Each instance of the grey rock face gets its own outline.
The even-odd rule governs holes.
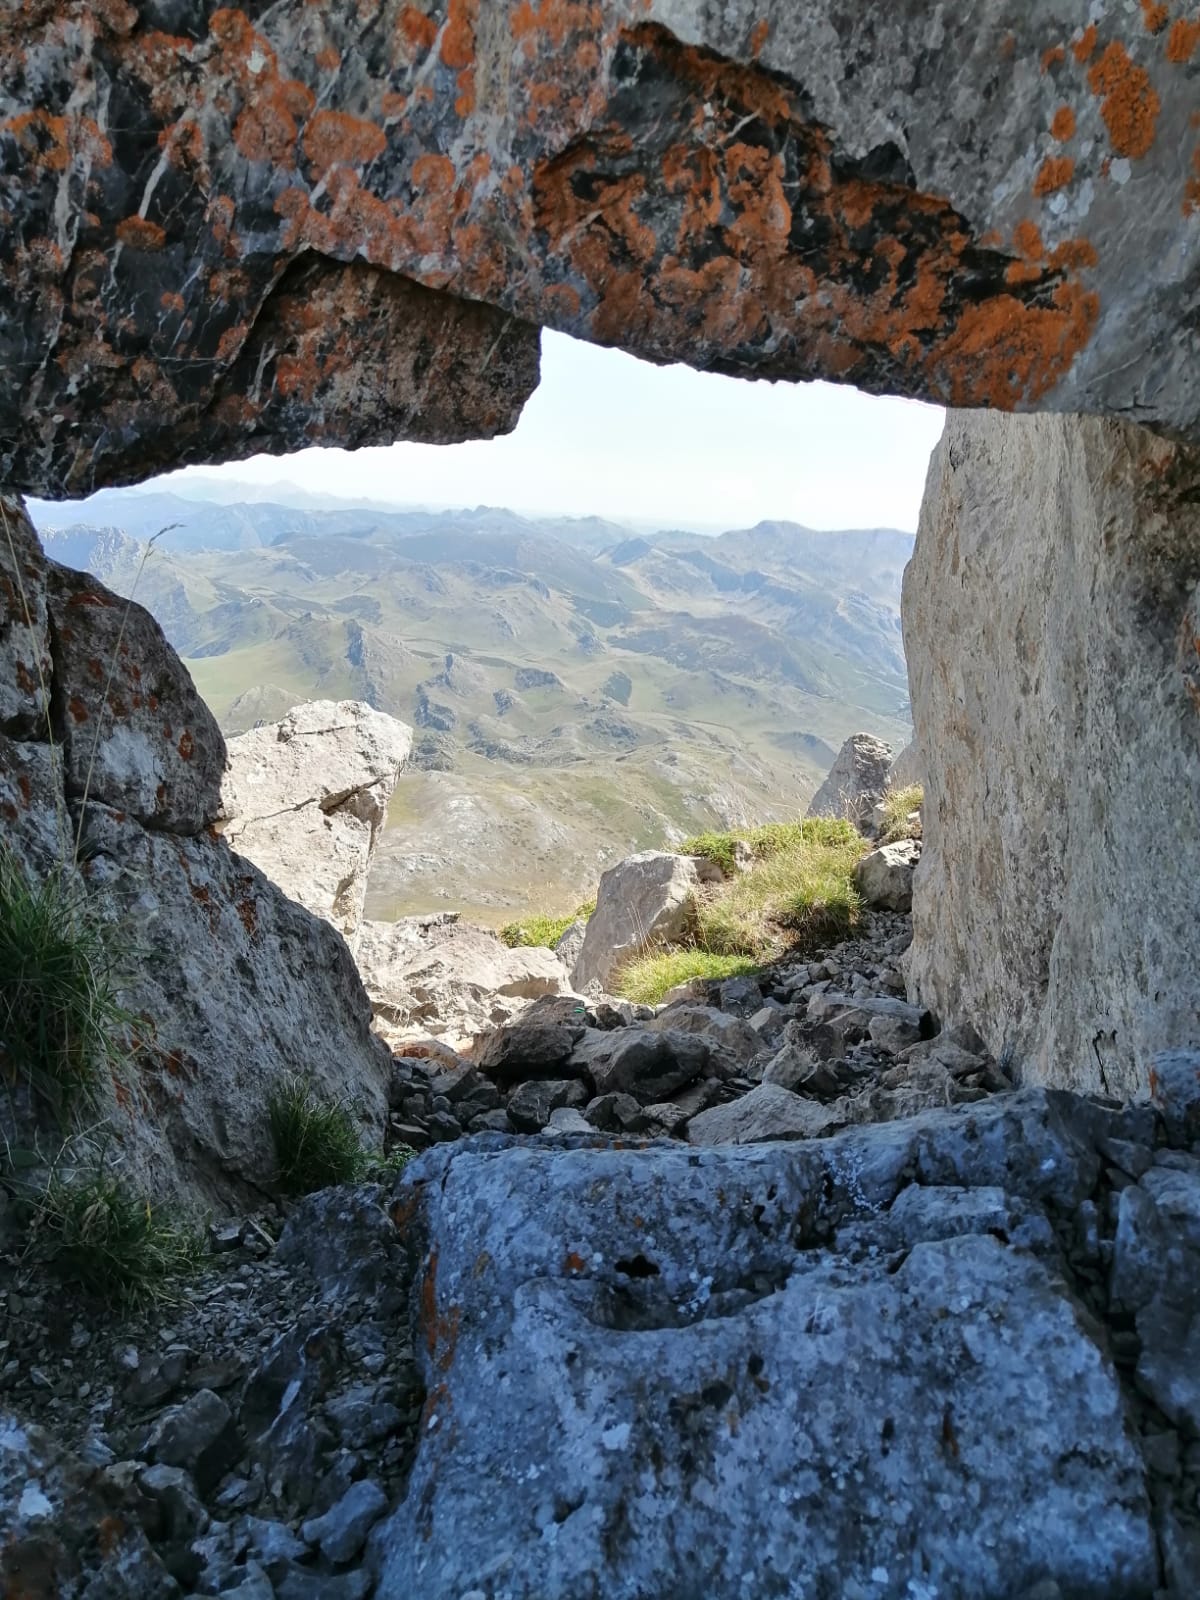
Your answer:
[[[869,734],[859,732],[845,741],[827,777],[810,802],[805,816],[843,818],[861,829],[868,825],[873,807],[880,801],[886,788],[893,757],[891,746]]]
[[[14,501],[2,502],[19,569],[0,527],[0,609],[21,589],[21,615],[54,618],[56,643],[44,683],[33,673],[40,645],[16,628],[7,608],[0,620],[0,645],[10,649],[15,684],[34,684],[21,702],[11,701],[6,723],[19,737],[0,734],[0,811],[5,841],[35,874],[74,858],[78,836],[81,892],[124,956],[116,964],[121,1003],[142,1022],[130,1036],[131,1063],[103,1093],[100,1106],[112,1148],[134,1185],[156,1200],[171,1196],[223,1209],[271,1179],[273,1164],[266,1099],[279,1074],[308,1069],[318,1092],[360,1104],[366,1125],[383,1131],[388,1053],[370,1034],[370,1007],[344,941],[213,836],[207,825],[217,814],[225,744],[183,666],[149,615],[80,575],[44,561],[29,522]],[[16,1145],[32,1145],[40,1130],[11,1124],[12,1100],[0,1097],[1,1130]],[[52,715],[32,711],[34,691]]]
[[[932,460],[915,552],[905,577],[903,613],[915,726],[925,765],[924,844],[914,883],[910,992],[944,1021],[974,1023],[997,1058],[1008,1048],[1027,1077],[1110,1094],[1146,1096],[1154,1052],[1200,1044],[1194,883],[1200,834],[1200,691],[1195,644],[1200,560],[1200,453],[1127,423],[1081,418],[1004,419],[980,414],[952,414]]]
[[[1031,1092],[973,1113],[942,1113],[784,1149],[612,1151],[461,1150],[424,1158],[410,1176],[427,1263],[420,1296],[422,1348],[432,1395],[407,1500],[372,1536],[381,1600],[494,1592],[519,1597],[817,1593],[834,1573],[840,1592],[908,1600],[914,1593],[982,1599],[1050,1584],[1106,1600],[1149,1600],[1159,1579],[1150,1508],[1117,1377],[1057,1267],[1057,1244],[1039,1209],[1050,1194],[1078,1205],[1096,1176],[1084,1115],[1073,1127],[1074,1103]],[[863,1226],[882,1239],[891,1219],[900,1254],[864,1247]]]
[[[921,853],[921,845],[915,840],[904,840],[880,846],[863,857],[855,866],[853,877],[854,883],[868,906],[899,912],[911,910],[913,873]]]
[[[320,1517],[308,1520],[303,1527],[303,1537],[310,1543],[318,1545],[326,1558],[336,1563],[346,1563],[358,1555],[370,1530],[387,1509],[387,1498],[376,1484],[366,1480],[353,1484],[336,1504]]]
[[[835,1110],[772,1082],[763,1082],[735,1101],[711,1107],[690,1119],[687,1130],[688,1142],[698,1145],[744,1144],[820,1137],[845,1122]]]
[[[629,1093],[645,1105],[664,1099],[706,1073],[711,1049],[705,1038],[692,1033],[629,1027],[606,1033],[589,1032],[575,1047],[571,1063],[590,1078],[598,1095]]]
[[[313,701],[292,709],[282,720],[246,733],[228,743],[228,764],[221,787],[222,833],[237,853],[249,858],[291,898],[332,923],[353,946],[361,922],[371,861],[399,775],[411,751],[412,731],[407,725],[357,701]]]

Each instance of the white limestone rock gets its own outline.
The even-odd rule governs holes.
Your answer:
[[[1200,964],[1196,959],[1200,824],[1200,451],[1126,423],[1082,417],[1010,417],[953,412],[931,463],[914,557],[905,574],[903,616],[916,737],[924,764],[923,853],[914,881],[910,992],[947,1023],[972,1022],[996,1058],[1010,1051],[1025,1078],[1120,1096],[1146,1097],[1154,1052],[1200,1044]]]
[[[624,859],[601,875],[595,911],[590,918],[572,976],[575,987],[583,993],[593,985],[606,990],[621,964],[650,945],[676,939],[686,927],[694,894],[702,879],[697,858],[649,850]]]
[[[256,864],[291,897],[333,924],[353,946],[361,923],[370,864],[395,786],[412,747],[411,727],[358,701],[316,701],[297,706],[278,722],[252,730],[228,742],[228,766],[222,785],[223,832],[231,846]]]
[[[824,817],[843,818],[862,830],[869,824],[873,807],[880,801],[886,788],[893,759],[893,747],[867,733],[857,733],[845,741],[829,773],[809,804],[806,814],[809,818]]]
[[[869,907],[899,912],[911,910],[914,869],[921,856],[921,843],[916,840],[906,839],[880,846],[860,859],[854,868],[853,882]]]

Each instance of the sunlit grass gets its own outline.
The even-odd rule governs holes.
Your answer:
[[[656,1005],[673,988],[694,978],[716,980],[755,973],[759,966],[753,959],[739,955],[724,955],[697,948],[651,951],[625,964],[614,981],[614,992],[624,998],[639,1004]]]

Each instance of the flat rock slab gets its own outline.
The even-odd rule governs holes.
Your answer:
[[[489,1600],[640,1600],[647,1596],[853,1596],[881,1600],[959,1600],[1017,1594],[1049,1578],[1066,1593],[1125,1600],[1154,1593],[1157,1566],[1141,1460],[1126,1430],[1120,1386],[1060,1275],[1049,1230],[1026,1228],[1026,1250],[990,1232],[996,1210],[1012,1204],[1034,1220],[1044,1198],[1081,1197],[1095,1172],[1087,1119],[1068,1100],[1032,1092],[963,1113],[939,1113],[800,1146],[698,1151],[682,1148],[550,1150],[498,1141],[424,1156],[400,1190],[426,1254],[417,1294],[428,1395],[421,1446],[406,1502],[372,1536],[379,1600],[484,1595]],[[883,1218],[904,1193],[901,1251],[862,1249],[862,1220]],[[941,1189],[929,1204],[921,1186],[993,1186],[980,1207]]]

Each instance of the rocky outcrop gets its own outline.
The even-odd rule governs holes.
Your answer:
[[[608,986],[623,963],[654,943],[666,943],[678,938],[687,925],[693,898],[708,864],[700,859],[659,851],[645,851],[626,858],[601,874],[595,910],[588,920],[571,980],[581,992],[594,984],[603,990]]]
[[[97,1113],[109,1152],[139,1189],[158,1200],[172,1195],[223,1209],[270,1183],[274,1166],[265,1102],[281,1073],[308,1072],[316,1089],[354,1104],[362,1115],[364,1141],[380,1142],[386,1117],[387,1053],[370,1032],[370,1007],[343,939],[289,898],[214,833],[225,744],[182,665],[149,615],[86,577],[47,561],[18,501],[0,498],[0,648],[6,659],[5,731],[0,734],[0,806],[4,842],[36,878],[59,866],[76,882],[92,915],[106,927],[122,1004],[129,1012],[128,1057],[101,1086]],[[50,1149],[57,1132],[18,1116],[19,1098],[0,1098],[4,1137],[15,1147]]]
[[[238,853],[249,858],[292,899],[331,922],[353,946],[361,922],[371,861],[395,786],[413,744],[409,726],[358,701],[315,701],[293,708],[283,719],[228,741],[228,765],[221,789],[223,835]]]
[[[874,807],[881,799],[887,787],[893,759],[893,747],[869,734],[859,732],[845,741],[829,773],[809,804],[806,815],[811,818],[822,817],[843,818],[862,830],[868,827]]]
[[[883,845],[865,855],[854,867],[853,883],[868,906],[899,912],[911,910],[913,877],[916,864],[920,860],[921,846],[916,840],[903,840]]]
[[[377,1031],[396,1049],[431,1036],[454,1048],[465,1048],[474,1037],[514,1018],[535,998],[565,994],[571,990],[567,970],[554,952],[540,947],[508,947],[491,931],[458,921],[456,914],[437,914],[388,922],[364,921],[354,954],[375,1014]]]
[[[833,1576],[837,1590],[896,1600],[920,1592],[973,1596],[1085,1593],[1100,1600],[1148,1600],[1161,1586],[1156,1532],[1174,1521],[1186,1558],[1191,1514],[1145,1467],[1161,1450],[1156,1408],[1135,1403],[1101,1320],[1122,1314],[1086,1265],[1111,1248],[1106,1148],[1131,1165],[1162,1160],[1142,1181],[1148,1202],[1177,1211],[1196,1200],[1194,1160],[1154,1149],[1150,1113],[1105,1111],[1071,1096],[1032,1090],[962,1112],[941,1112],[783,1149],[542,1149],[510,1143],[440,1150],[409,1171],[400,1205],[420,1246],[414,1342],[429,1390],[419,1448],[405,1503],[372,1537],[381,1600],[500,1590],[513,1597],[820,1592]],[[1164,1270],[1167,1246],[1147,1222],[1145,1265]],[[1188,1365],[1177,1350],[1170,1370],[1180,1383]]]
[[[925,771],[924,849],[914,886],[913,993],[945,1020],[971,1019],[995,1053],[1011,1052],[1028,1078],[1120,1094],[1145,1095],[1155,1050],[1200,1042],[1194,882],[1200,865],[1200,454],[1126,423],[1085,419],[1011,419],[956,413],[932,461],[916,550],[905,580],[904,619],[915,725]]]
[[[895,756],[889,771],[887,786],[889,790],[899,790],[923,783],[923,770],[919,751],[915,739],[902,748]]]
[[[331,443],[486,436],[509,427],[536,377],[536,322],[662,361],[775,378],[825,377],[960,405],[1125,410],[1187,430],[1198,421],[1191,349],[1182,329],[1197,306],[1194,26],[1183,10],[1099,0],[1089,9],[985,3],[960,14],[905,7],[622,0],[577,10],[447,4],[391,12],[379,5],[139,8],[70,4],[20,8],[0,40],[0,192],[10,249],[0,292],[0,477],[25,489],[71,494],[193,460]]]

